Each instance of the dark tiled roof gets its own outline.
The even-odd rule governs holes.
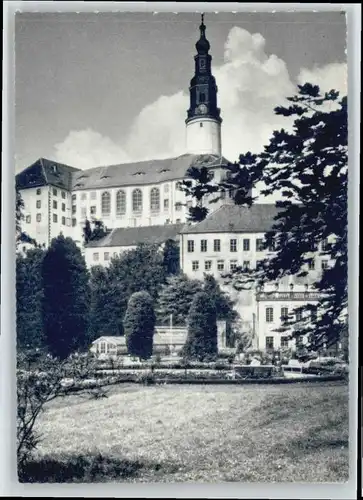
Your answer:
[[[249,208],[231,204],[226,204],[221,207],[211,214],[203,221],[199,223],[186,226],[182,231],[183,234],[230,232],[228,233],[239,232],[265,232],[271,229],[274,219],[279,210],[272,204],[254,204]]]
[[[116,228],[103,238],[99,240],[89,242],[86,248],[110,247],[135,246],[140,243],[155,244],[163,243],[169,239],[178,240],[178,236],[184,226],[183,224],[168,224],[164,225],[160,225],[140,227],[124,228]]]
[[[72,182],[72,175],[79,170],[67,165],[41,158],[33,164],[21,172],[16,177],[16,184],[19,189],[23,189],[37,187],[46,185],[50,185],[69,190],[71,190]]]
[[[151,184],[181,179],[185,177],[187,170],[192,166],[202,165],[210,168],[228,164],[228,161],[223,157],[215,155],[192,155],[187,154],[174,158],[153,160],[100,167],[79,171],[73,176],[73,189],[78,190],[138,185]]]

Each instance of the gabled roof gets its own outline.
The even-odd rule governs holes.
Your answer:
[[[160,225],[139,227],[123,228],[118,228],[113,230],[103,238],[99,240],[89,242],[86,246],[86,248],[112,247],[131,247],[141,243],[148,244],[160,244],[170,239],[177,240],[180,233],[184,226],[183,224],[167,224],[165,225]]]
[[[186,225],[182,231],[185,234],[210,233],[219,233],[223,232],[232,233],[256,233],[260,232],[263,233],[271,229],[278,211],[274,204],[253,204],[250,208],[227,203],[209,215],[205,220],[193,225]]]
[[[100,167],[79,171],[73,175],[73,182],[72,186],[73,190],[79,190],[125,186],[155,184],[185,178],[187,170],[192,166],[204,166],[210,168],[220,167],[229,163],[225,158],[217,155],[194,155],[187,154],[174,158],[160,159],[129,163]]]
[[[21,172],[16,177],[16,184],[18,189],[24,189],[38,187],[47,185],[51,185],[62,189],[71,190],[72,182],[72,174],[78,171],[76,168],[43,158],[41,158],[33,164]]]

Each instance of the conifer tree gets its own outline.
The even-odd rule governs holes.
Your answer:
[[[42,264],[42,274],[44,295],[42,303],[44,332],[47,346],[53,356],[64,360],[74,351],[87,348],[87,332],[90,296],[88,279],[89,277],[85,262],[80,250],[72,239],[60,235],[52,241],[44,257]]]
[[[205,292],[198,292],[194,298],[190,310],[188,318],[188,334],[187,339],[182,351],[184,357],[200,361],[204,361],[215,358],[218,353],[217,330],[217,322],[215,305]]]
[[[124,321],[124,327],[128,352],[131,356],[136,356],[141,360],[149,359],[152,355],[153,347],[153,339],[155,324],[155,315],[151,296],[145,291],[135,292],[130,298]]]

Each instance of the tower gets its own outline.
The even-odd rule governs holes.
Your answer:
[[[204,15],[203,13],[200,28],[200,37],[196,44],[197,54],[194,58],[195,62],[195,74],[190,83],[189,91],[190,93],[190,106],[187,112],[186,127],[186,142],[187,152],[191,154],[212,154],[221,155],[221,123],[220,110],[217,106],[217,87],[215,79],[211,72],[211,64],[212,58],[209,53],[210,45],[205,35],[206,28],[204,24]]]

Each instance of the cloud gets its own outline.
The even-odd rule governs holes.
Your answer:
[[[260,151],[268,141],[273,130],[288,126],[287,119],[274,114],[274,107],[285,103],[285,98],[294,94],[296,90],[296,83],[310,82],[320,85],[324,91],[332,87],[342,90],[346,89],[346,65],[337,63],[318,68],[302,68],[296,82],[292,81],[284,61],[275,55],[267,55],[265,45],[265,39],[258,33],[252,34],[238,26],[230,30],[224,48],[224,63],[219,67],[214,66],[213,70],[218,86],[218,102],[223,120],[222,127],[222,141],[223,155],[232,161],[236,161],[240,153]],[[189,97],[186,89],[170,96],[161,96],[155,101],[147,105],[134,120],[123,144],[116,144],[110,139],[92,130],[76,131],[71,132],[64,142],[55,146],[58,160],[83,168],[99,165],[173,156],[185,153],[185,120]]]
[[[302,68],[300,71],[298,78],[298,83],[301,84],[308,82],[318,85],[323,92],[328,92],[333,89],[339,91],[343,95],[347,95],[347,65],[344,63],[332,63],[322,67],[316,67],[312,69]]]
[[[106,137],[91,128],[79,131],[71,131],[63,142],[55,145],[55,160],[82,169],[91,168],[97,166],[108,165],[130,161],[130,159],[125,152],[122,147],[114,143],[110,138]]]

